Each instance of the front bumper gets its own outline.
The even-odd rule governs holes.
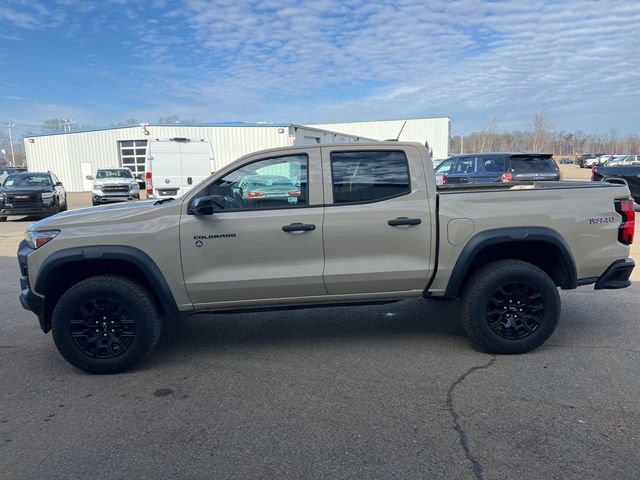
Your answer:
[[[51,214],[56,213],[55,204],[48,206],[43,205],[41,206],[14,207],[10,207],[2,206],[0,209],[0,216],[17,216],[40,215],[47,215]]]
[[[101,195],[95,194],[92,194],[94,204],[95,203],[109,203],[124,202],[134,200],[139,200],[139,193],[120,194],[108,195],[109,194]]]
[[[50,329],[46,321],[45,312],[45,303],[44,298],[37,295],[30,289],[28,274],[27,259],[28,255],[34,251],[28,244],[26,240],[22,240],[19,247],[17,256],[20,270],[20,284],[21,292],[19,296],[20,303],[24,309],[31,311],[37,316],[43,333],[47,333]]]
[[[629,287],[632,283],[629,278],[635,266],[634,260],[627,258],[628,259],[618,260],[611,264],[603,274],[597,280],[594,287],[596,290],[603,289],[617,289]]]

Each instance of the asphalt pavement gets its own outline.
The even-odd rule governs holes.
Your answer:
[[[556,334],[539,350],[522,356],[491,356],[474,351],[461,330],[457,302],[413,300],[378,306],[300,310],[284,312],[184,317],[166,325],[157,349],[135,372],[108,376],[87,375],[73,368],[58,355],[50,335],[40,332],[35,316],[20,307],[15,241],[29,221],[14,221],[0,226],[0,470],[1,479],[262,478],[301,478],[602,479],[638,479],[640,470],[640,335],[639,322],[640,284],[618,291],[594,291],[590,286],[562,293],[562,316]]]

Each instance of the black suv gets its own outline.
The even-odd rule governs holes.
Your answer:
[[[6,221],[8,216],[16,216],[37,215],[46,216],[67,210],[67,202],[66,193],[62,184],[52,172],[41,173],[27,172],[9,174],[0,187],[0,221]]]
[[[535,153],[477,153],[453,156],[440,163],[435,170],[437,183],[441,185],[447,184],[486,183],[503,182],[560,180],[560,174],[559,167],[553,159],[551,154]]]

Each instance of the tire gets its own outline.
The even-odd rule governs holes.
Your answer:
[[[66,199],[63,205],[61,206],[60,211],[61,212],[67,211],[68,209],[68,203]]]
[[[529,263],[518,260],[502,260],[487,265],[475,272],[466,283],[461,297],[462,309],[462,323],[474,347],[479,350],[495,354],[520,354],[530,352],[544,343],[553,333],[557,325],[560,313],[560,298],[555,283],[543,270]]]
[[[66,360],[78,369],[91,373],[105,374],[123,372],[131,369],[141,362],[151,352],[159,339],[161,328],[161,320],[154,301],[148,291],[139,284],[124,277],[109,275],[102,275],[87,279],[75,285],[62,295],[55,307],[52,316],[52,334],[57,349]]]
[[[6,216],[0,216],[0,222],[4,222],[8,219],[7,218]]]

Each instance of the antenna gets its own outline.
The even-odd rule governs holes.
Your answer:
[[[404,129],[406,125],[407,121],[405,120],[395,140],[398,141],[400,136]]]

